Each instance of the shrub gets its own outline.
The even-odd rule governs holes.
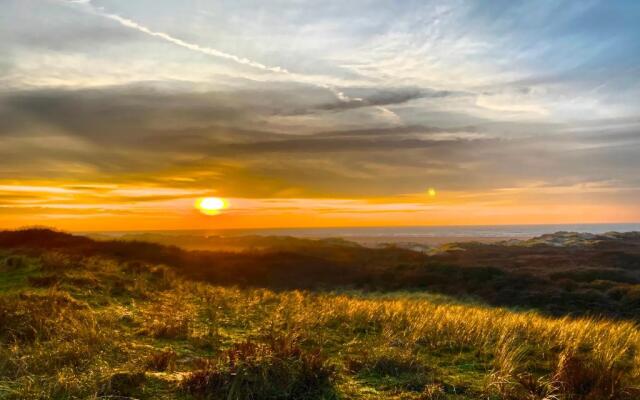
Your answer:
[[[332,386],[334,371],[318,351],[306,351],[286,339],[277,339],[268,344],[250,342],[236,343],[219,358],[218,362],[207,368],[190,373],[181,385],[185,391],[199,398],[213,399],[222,398],[233,400],[249,399],[253,400],[268,399],[307,399],[335,397]]]
[[[55,275],[45,275],[41,276],[30,276],[28,279],[29,284],[34,287],[50,287],[55,285],[59,282],[59,278]]]
[[[142,385],[146,380],[145,374],[142,372],[117,372],[109,377],[99,392],[103,396],[124,396],[128,397],[136,394]]]
[[[426,367],[421,361],[417,355],[405,349],[400,349],[386,345],[380,348],[366,349],[360,354],[356,354],[354,357],[347,359],[347,368],[352,372],[358,373],[362,378],[381,377],[392,377],[392,380],[387,380],[390,385],[396,387],[400,387],[416,391],[423,391],[426,385],[433,382],[431,369]]]
[[[427,369],[419,362],[415,355],[410,353],[411,352],[386,349],[382,351],[375,351],[366,353],[363,360],[361,360],[359,366],[357,361],[352,366],[359,372],[366,372],[386,376],[397,376],[408,373],[414,374],[421,373],[425,373]]]
[[[161,351],[153,353],[149,355],[145,362],[145,368],[149,370],[159,371],[161,372],[174,369],[176,360],[177,354],[172,348],[167,348]]]
[[[626,382],[633,368],[634,351],[630,351],[609,362],[593,354],[592,349],[579,347],[565,350],[559,357],[554,377],[559,383],[564,393],[570,398],[583,400],[614,399],[622,399],[629,398],[631,382]]]
[[[73,336],[85,333],[92,335],[96,334],[95,320],[93,314],[86,304],[79,302],[65,292],[52,291],[44,295],[25,293],[15,296],[0,297],[0,341],[8,341],[29,342],[67,335]]]
[[[131,261],[125,263],[122,269],[128,274],[140,274],[147,273],[150,271],[150,267],[146,264],[139,261]]]
[[[169,314],[155,318],[149,321],[145,322],[143,327],[139,332],[139,334],[156,338],[173,339],[187,339],[191,332],[191,326],[192,322],[190,316],[184,313],[174,313],[173,315]]]
[[[3,269],[7,271],[11,271],[20,269],[24,268],[29,264],[27,257],[20,255],[12,255],[5,258],[2,262]]]
[[[58,272],[63,271],[75,268],[76,265],[78,265],[79,261],[73,257],[67,254],[60,253],[54,252],[48,252],[41,255],[41,262],[43,271]]]

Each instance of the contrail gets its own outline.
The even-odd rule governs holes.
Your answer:
[[[340,101],[346,103],[354,101],[358,102],[364,100],[360,98],[351,98],[331,85],[324,83],[320,83],[310,77],[292,73],[286,69],[278,66],[269,66],[258,62],[221,51],[216,49],[187,42],[163,32],[155,31],[130,19],[123,17],[119,15],[105,12],[101,7],[97,8],[91,4],[91,0],[65,0],[69,3],[82,4],[88,6],[91,12],[103,17],[117,22],[123,26],[163,40],[186,49],[207,55],[230,60],[240,64],[249,66],[258,69],[288,76],[292,81],[304,82],[330,91]],[[376,109],[380,110],[385,117],[393,117],[390,119],[399,119],[399,116],[392,111],[385,107],[379,106]]]
[[[287,70],[278,66],[268,66],[258,62],[221,51],[213,48],[201,46],[197,44],[191,43],[185,41],[174,37],[166,33],[152,30],[132,20],[120,16],[116,14],[106,13],[98,10],[90,4],[90,0],[75,0],[78,1],[84,1],[91,6],[93,11],[99,15],[117,22],[125,27],[133,29],[151,36],[159,38],[181,47],[207,55],[226,59],[261,70],[277,73],[289,76],[291,80],[309,83],[315,86],[329,90],[335,95],[337,99],[343,102],[358,101],[362,100],[358,98],[352,99],[334,87],[324,83],[313,82],[310,78],[291,73]]]
[[[154,31],[129,19],[120,16],[115,14],[100,13],[100,15],[115,21],[126,27],[134,29],[152,36],[157,37],[181,47],[208,55],[231,60],[241,64],[250,66],[259,69],[272,72],[289,74],[289,73],[286,69],[279,67],[272,67],[244,58],[230,54],[208,47],[204,47],[193,43],[189,43],[165,33]]]
[[[213,48],[202,46],[192,43],[187,42],[163,32],[155,31],[130,19],[123,17],[119,15],[105,12],[102,7],[95,7],[90,0],[64,0],[68,3],[84,5],[92,13],[117,22],[123,26],[146,34],[150,36],[156,37],[181,47],[207,55],[226,59],[261,70],[284,74],[290,74],[286,69],[276,66],[268,66],[258,62],[221,51]]]

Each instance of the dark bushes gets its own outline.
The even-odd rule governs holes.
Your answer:
[[[152,353],[147,359],[145,363],[145,368],[149,370],[157,371],[164,372],[162,371],[173,370],[175,367],[177,354],[172,348],[167,348],[161,351]]]
[[[119,372],[112,375],[105,383],[100,391],[100,394],[108,398],[129,398],[137,393],[146,380],[146,375],[142,372]]]
[[[633,394],[627,389],[631,386],[625,382],[633,369],[633,354],[627,354],[612,362],[607,362],[589,357],[589,349],[569,349],[560,355],[554,378],[559,384],[561,391],[566,394],[569,398],[590,400],[609,399],[636,399],[640,394],[640,390],[635,390]]]
[[[20,255],[12,255],[5,258],[0,265],[4,270],[8,271],[12,271],[24,268],[28,265],[27,257]]]
[[[432,256],[400,248],[367,248],[342,241],[324,241],[298,240],[296,245],[236,253],[184,250],[177,247],[133,241],[98,241],[58,232],[37,229],[33,230],[0,232],[0,248],[28,247],[42,253],[43,270],[53,273],[75,269],[83,256],[104,256],[125,262],[124,271],[130,277],[152,276],[153,289],[171,289],[174,273],[180,276],[221,285],[233,285],[282,289],[319,289],[352,288],[378,291],[401,290],[428,290],[456,296],[478,298],[492,305],[532,308],[554,315],[586,315],[603,314],[613,317],[640,319],[640,298],[637,294],[640,280],[640,235],[622,235],[599,240],[597,245],[564,247],[539,244],[532,246],[518,246],[503,244],[462,243]],[[113,294],[132,295],[132,282],[113,284]],[[47,282],[31,281],[36,286],[46,286]],[[150,267],[155,264],[164,264],[166,268]],[[143,292],[134,295],[143,298]],[[20,264],[17,258],[12,264]]]
[[[59,282],[59,278],[54,275],[46,275],[42,276],[30,276],[28,279],[29,284],[34,287],[50,287],[55,285]]]
[[[224,398],[231,400],[290,399],[326,399],[334,397],[332,385],[334,370],[318,351],[308,351],[301,349],[298,345],[283,338],[279,338],[268,344],[249,342],[237,343],[230,349],[224,352],[221,357],[207,368],[190,373],[181,385],[185,391],[199,398],[212,399]]]

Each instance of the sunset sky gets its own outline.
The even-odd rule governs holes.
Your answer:
[[[336,226],[631,222],[640,220],[640,1],[427,1],[183,0],[0,0],[0,229],[42,224],[68,230],[116,230]],[[194,206],[197,199],[210,196],[225,198],[229,207],[216,215],[201,214]]]

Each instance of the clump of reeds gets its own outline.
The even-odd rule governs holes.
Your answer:
[[[18,295],[0,297],[0,340],[6,342],[32,342],[36,340],[46,340],[53,337],[58,337],[66,335],[74,336],[78,334],[97,334],[95,318],[87,305],[74,299],[67,292],[54,290],[45,294],[25,293]]]
[[[175,370],[177,354],[172,348],[166,348],[161,351],[157,351],[152,353],[146,358],[145,363],[145,369],[162,372],[167,371]]]
[[[326,399],[334,397],[332,382],[335,372],[318,350],[304,350],[298,344],[284,338],[275,338],[268,343],[261,343],[249,341],[234,344],[230,349],[226,350],[216,362],[209,364],[207,368],[191,372],[182,383],[183,390],[195,396],[208,399],[224,398],[232,400],[249,399],[283,399],[287,398],[306,399]]]

